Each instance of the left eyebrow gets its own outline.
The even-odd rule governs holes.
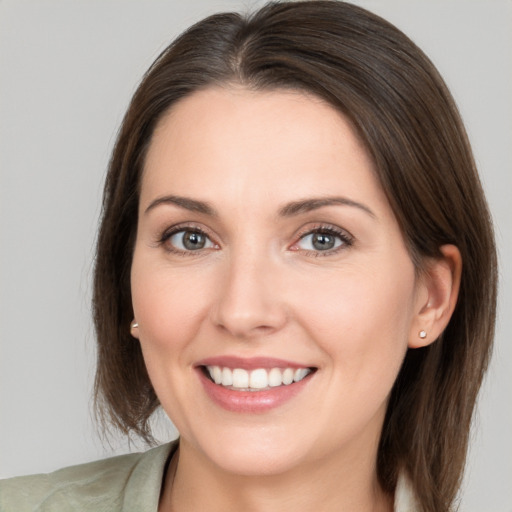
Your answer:
[[[369,215],[373,218],[376,218],[375,213],[367,206],[361,203],[345,197],[321,197],[317,198],[310,198],[291,202],[282,207],[279,211],[279,216],[288,217],[297,215],[315,210],[326,206],[339,205],[353,207],[360,209]]]

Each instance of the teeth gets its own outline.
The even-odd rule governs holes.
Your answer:
[[[249,387],[255,389],[262,389],[268,387],[268,375],[266,369],[257,369],[252,371],[251,371],[249,379]]]
[[[233,378],[231,370],[228,368],[223,368],[222,373],[222,380],[221,384],[224,386],[229,386],[233,385]]]
[[[293,382],[294,374],[294,370],[290,368],[286,368],[283,373],[283,383],[284,385],[288,385],[292,383]]]
[[[211,375],[211,376],[216,384],[221,384],[222,382],[222,371],[220,367],[216,366],[214,368],[213,366],[213,371]]]
[[[232,369],[226,367],[212,366],[207,366],[208,373],[215,383],[226,387],[230,387],[242,390],[259,390],[284,385],[288,385],[294,382],[298,382],[305,378],[312,371],[308,368],[300,368],[296,369],[290,368],[273,368],[269,370],[261,368],[250,371],[238,368]]]
[[[249,374],[246,370],[242,369],[234,369],[232,372],[233,381],[232,386],[238,388],[248,388],[249,386]]]
[[[300,368],[296,370],[295,371],[293,379],[295,383],[301,380],[311,371],[305,368]]]
[[[268,382],[270,387],[276,387],[282,385],[282,373],[280,369],[278,368],[272,368],[269,373]]]

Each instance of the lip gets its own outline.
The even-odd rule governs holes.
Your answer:
[[[263,413],[276,408],[290,401],[303,390],[310,382],[312,376],[317,372],[312,372],[299,382],[268,389],[253,391],[238,391],[216,384],[205,375],[204,366],[216,366],[252,370],[260,368],[304,368],[309,366],[281,359],[261,357],[249,358],[242,358],[234,356],[222,356],[204,359],[195,366],[196,372],[207,395],[215,404],[228,411],[240,413]]]
[[[196,363],[195,367],[206,366],[216,366],[232,368],[239,368],[247,370],[252,370],[260,368],[287,368],[287,367],[296,369],[299,368],[306,368],[311,366],[282,359],[265,357],[259,357],[245,358],[234,356],[219,356],[215,357],[207,358]]]

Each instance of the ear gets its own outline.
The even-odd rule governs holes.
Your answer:
[[[448,324],[456,305],[459,291],[462,267],[462,260],[459,249],[453,245],[443,245],[440,249],[442,256],[428,262],[427,267],[423,272],[418,284],[419,288],[417,296],[416,314],[411,325],[411,331],[409,335],[409,348],[417,348],[426,346],[434,342],[442,333]]]

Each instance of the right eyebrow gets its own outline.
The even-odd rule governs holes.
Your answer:
[[[143,213],[146,214],[158,206],[168,204],[174,205],[187,210],[196,212],[211,216],[218,216],[218,215],[214,208],[208,203],[181,196],[171,195],[167,195],[158,198],[152,201]]]

